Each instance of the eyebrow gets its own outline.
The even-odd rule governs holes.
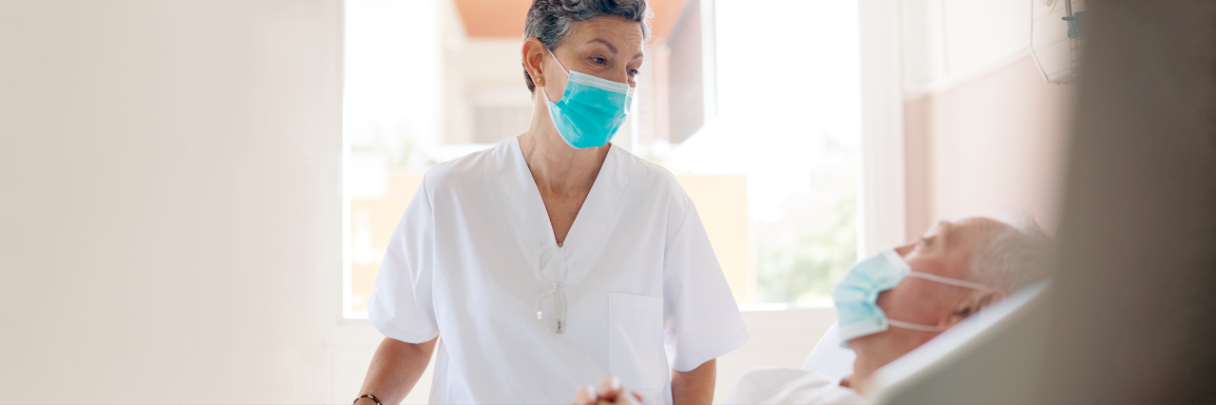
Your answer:
[[[614,45],[603,39],[599,38],[595,38],[587,42],[592,43],[596,42],[604,44],[609,50],[614,55],[618,53],[618,51]],[[632,59],[636,59],[640,58],[644,56],[643,52],[639,52]]]
[[[603,44],[608,47],[609,51],[614,54],[614,55],[618,53],[617,49],[612,44],[607,41],[603,39],[597,38],[596,38],[589,41],[587,42],[589,43],[598,42]]]
[[[951,237],[955,230],[953,224],[945,221],[943,221],[939,226],[943,229],[939,232],[939,236],[942,238],[942,242],[943,250],[949,251],[951,246]]]

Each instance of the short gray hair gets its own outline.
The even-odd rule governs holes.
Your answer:
[[[608,15],[620,16],[640,23],[644,40],[648,40],[650,36],[649,18],[653,17],[646,0],[534,0],[527,14],[524,34],[524,38],[536,38],[545,46],[551,50],[556,48],[569,34],[575,21],[587,21],[599,16]],[[525,68],[524,75],[528,89],[534,92],[535,84]]]
[[[997,227],[975,245],[971,259],[972,275],[982,282],[996,288],[1000,288],[1010,294],[1048,278],[1055,263],[1055,242],[1033,219],[1027,217],[1015,224],[1009,224],[997,220],[1005,226]]]

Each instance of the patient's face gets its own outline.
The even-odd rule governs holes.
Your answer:
[[[974,247],[986,234],[1000,227],[1009,226],[997,221],[985,218],[967,218],[955,222],[947,221],[938,222],[917,240],[896,249],[913,271],[933,274],[949,278],[979,282],[970,275],[970,264]],[[894,288],[880,293],[877,303],[891,319],[929,325],[949,326],[943,316],[962,298],[973,291],[969,289],[918,278],[907,278]],[[933,333],[920,332],[927,341]]]
[[[945,221],[937,223],[918,240],[895,249],[914,271],[932,274],[950,278],[980,282],[970,275],[972,253],[978,241],[984,240],[988,233],[1008,225],[986,218],[969,218],[953,222]],[[965,318],[988,301],[977,298],[989,293],[912,277],[905,279],[894,288],[880,293],[876,304],[892,319],[926,325],[935,325],[942,329],[948,328]],[[855,379],[866,378],[875,369],[909,352],[939,334],[894,327],[882,332],[849,340],[859,358],[855,368]]]

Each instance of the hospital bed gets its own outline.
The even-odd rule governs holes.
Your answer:
[[[941,404],[1034,403],[1042,365],[1047,323],[1046,302],[1048,298],[1048,283],[1044,282],[1023,290],[971,317],[906,355],[883,367],[876,374],[866,397],[876,404],[928,403]],[[834,324],[815,346],[803,365],[803,369],[820,373],[836,379],[852,374],[853,352],[841,346]]]

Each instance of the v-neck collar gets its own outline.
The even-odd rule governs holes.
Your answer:
[[[533,273],[542,280],[541,258],[546,250],[558,249],[564,254],[553,257],[565,257],[567,264],[566,284],[575,284],[588,274],[607,229],[613,220],[620,202],[633,176],[635,168],[617,147],[611,147],[592,186],[571,227],[562,246],[558,248],[549,218],[537,186],[524,158],[517,138],[513,138],[496,149],[493,153],[500,185],[507,204],[502,207],[514,226],[519,245],[528,261]]]

